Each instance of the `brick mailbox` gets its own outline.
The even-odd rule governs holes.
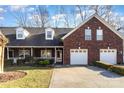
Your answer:
[[[6,37],[0,32],[0,72],[1,74],[4,70],[4,50],[6,45],[8,41]]]

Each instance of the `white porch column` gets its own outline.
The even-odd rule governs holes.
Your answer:
[[[55,48],[55,52],[54,63],[56,63],[56,46]]]
[[[9,48],[7,46],[7,59],[9,59]]]
[[[31,55],[33,58],[33,48],[31,46]]]

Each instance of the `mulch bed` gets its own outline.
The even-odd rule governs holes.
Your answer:
[[[13,72],[8,72],[0,73],[0,83],[5,82],[12,80],[15,80],[23,77],[28,74],[26,72],[16,71],[11,71]]]

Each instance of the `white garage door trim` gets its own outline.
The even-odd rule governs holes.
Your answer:
[[[87,65],[88,63],[88,49],[70,49],[70,64],[73,65]]]
[[[100,49],[100,61],[101,61],[112,64],[116,64],[117,62],[117,50],[115,49]]]

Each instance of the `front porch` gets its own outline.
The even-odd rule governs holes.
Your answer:
[[[51,63],[56,64],[63,64],[63,47],[6,47],[5,52],[5,59],[7,60],[11,60],[9,59],[13,60],[13,63],[16,64],[17,62],[17,60],[24,59],[26,59],[26,57],[32,57],[37,60],[39,59],[43,60],[48,59],[46,60],[50,60],[54,61]]]

